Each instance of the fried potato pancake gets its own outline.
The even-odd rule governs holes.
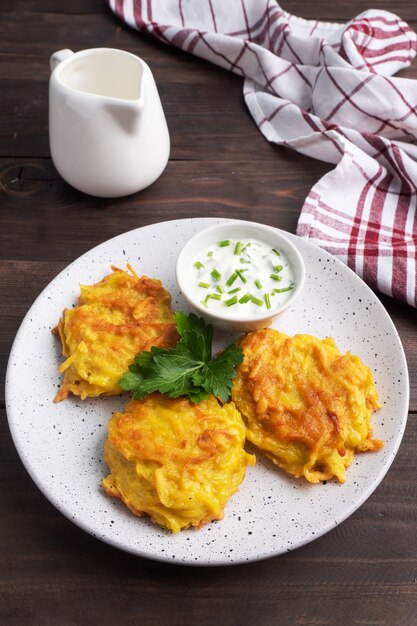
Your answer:
[[[384,442],[372,439],[371,417],[374,411],[381,407],[370,369],[359,358],[348,353],[342,356],[332,338],[320,339],[303,333],[291,337],[272,329],[264,329],[245,336],[240,343],[244,353],[244,360],[238,368],[232,391],[232,399],[242,414],[247,427],[247,438],[278,466],[296,477],[304,476],[312,484],[335,477],[341,482],[346,481],[346,469],[352,463],[355,451],[376,451],[382,448]]]
[[[128,404],[123,413],[114,413],[108,425],[108,437],[105,444],[105,459],[110,469],[110,475],[101,482],[107,494],[120,498],[135,515],[147,515],[156,523],[175,532],[190,526],[199,528],[208,522],[223,518],[224,508],[232,494],[237,491],[245,475],[247,465],[255,463],[255,457],[244,451],[245,434],[246,430],[242,418],[233,403],[221,405],[213,395],[196,405],[184,397],[173,399],[155,392],[141,401],[133,400]]]
[[[64,399],[71,393],[84,399],[88,397],[95,397],[102,394],[113,395],[121,392],[118,382],[136,355],[152,346],[173,347],[178,339],[174,315],[170,308],[171,296],[163,287],[160,281],[146,277],[139,278],[129,265],[127,271],[112,267],[112,272],[98,283],[90,286],[82,285],[77,306],[73,309],[65,309],[57,328],[53,330],[61,339],[63,356],[67,357],[59,368],[59,372],[64,373],[63,383],[54,401],[58,402]]]

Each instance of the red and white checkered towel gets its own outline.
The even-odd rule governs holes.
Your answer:
[[[321,160],[338,165],[315,184],[305,201],[298,223],[297,234],[319,245],[341,259],[375,289],[417,307],[417,81],[403,78],[392,78],[392,74],[410,64],[416,53],[416,35],[401,18],[384,11],[368,10],[345,25],[304,20],[288,14],[273,0],[108,0],[113,11],[131,26],[245,77],[244,94],[247,105],[260,130],[268,140]]]

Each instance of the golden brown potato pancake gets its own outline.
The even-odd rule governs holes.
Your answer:
[[[64,374],[63,383],[54,401],[59,402],[71,393],[84,399],[88,397],[95,397],[102,394],[113,395],[121,392],[118,382],[136,355],[152,346],[173,347],[178,339],[174,315],[170,308],[171,297],[163,287],[160,281],[146,277],[139,278],[129,265],[127,271],[112,267],[112,272],[98,283],[90,286],[82,285],[77,306],[73,309],[65,309],[57,328],[53,331],[60,336],[63,355],[67,357],[58,370]]]
[[[355,451],[377,451],[384,445],[381,441],[372,439],[371,417],[374,411],[381,407],[370,369],[359,358],[348,353],[342,356],[332,338],[321,339],[303,334],[291,337],[270,328],[249,334],[241,340],[240,344],[244,351],[244,361],[238,368],[232,392],[232,398],[247,424],[247,438],[260,449],[278,466],[296,477],[304,476],[309,482],[314,483],[335,477],[342,483],[346,478],[346,469],[352,462]]]
[[[196,405],[184,397],[173,399],[155,392],[140,401],[134,400],[129,403],[123,413],[114,413],[108,425],[108,437],[105,444],[105,459],[110,469],[110,475],[102,481],[103,487],[108,494],[120,498],[135,515],[147,515],[156,523],[175,532],[190,526],[199,528],[210,521],[222,519],[225,506],[232,494],[236,492],[245,475],[247,465],[255,462],[254,456],[245,452],[244,447],[246,429],[240,414],[232,403],[221,405],[213,395]]]

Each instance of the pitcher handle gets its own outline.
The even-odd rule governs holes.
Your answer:
[[[62,49],[64,50],[57,51],[51,55],[50,60],[50,67],[52,73],[56,67],[63,61],[67,58],[73,55],[74,53],[72,50],[68,49]]]

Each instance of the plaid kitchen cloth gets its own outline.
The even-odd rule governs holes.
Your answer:
[[[345,25],[306,20],[290,15],[273,0],[108,0],[112,10],[129,25],[244,77],[244,95],[247,106],[260,130],[268,141],[289,147],[308,156],[337,165],[313,186],[303,205],[297,227],[297,235],[313,242],[338,257],[375,289],[416,307],[417,300],[417,81],[391,76],[410,64],[417,51],[416,35],[406,23],[393,14],[380,10],[367,10]]]

